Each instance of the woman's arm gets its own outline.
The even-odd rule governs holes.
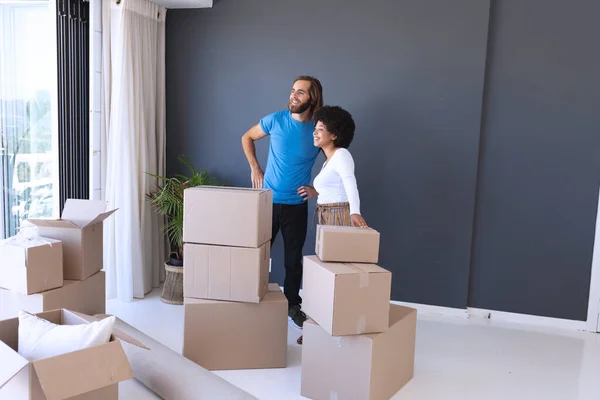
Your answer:
[[[335,169],[341,178],[350,206],[350,214],[356,214],[360,215],[360,200],[354,171],[355,169],[355,165],[350,152],[344,149],[340,149],[336,155],[338,159],[336,163]]]

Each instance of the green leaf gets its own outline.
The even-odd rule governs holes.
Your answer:
[[[189,171],[189,175],[179,174],[175,174],[171,177],[165,177],[146,172],[145,173],[160,182],[152,192],[146,194],[146,198],[151,204],[154,210],[159,214],[166,217],[166,223],[164,228],[164,232],[181,259],[183,259],[182,251],[183,245],[183,200],[184,190],[188,188],[207,185],[216,185],[216,180],[212,179],[207,171],[203,170],[198,170],[182,155],[177,158]]]

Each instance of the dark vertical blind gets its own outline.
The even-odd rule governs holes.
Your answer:
[[[89,141],[89,2],[81,0],[57,0],[58,79],[58,126],[60,202],[61,213],[67,198],[88,199],[90,190]]]

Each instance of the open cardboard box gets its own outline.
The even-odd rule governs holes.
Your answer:
[[[121,340],[146,349],[142,343],[115,329],[109,343],[32,362],[26,360],[18,354],[18,332],[19,322],[18,318],[0,321],[0,399],[21,400],[59,400],[66,399],[89,400],[118,400],[118,383],[133,378],[133,373],[121,344]],[[60,309],[41,313],[35,315],[57,324],[66,325],[84,324],[97,321],[96,318],[64,309]]]
[[[107,202],[95,200],[86,200],[68,199],[65,204],[61,219],[26,219],[30,223],[38,227],[38,235],[63,241],[63,267],[65,280],[83,280],[103,269],[103,221],[117,210],[106,211]]]

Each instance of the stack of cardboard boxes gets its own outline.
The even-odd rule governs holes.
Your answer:
[[[318,225],[317,229],[316,250],[317,255],[304,257],[303,294],[303,309],[310,319],[304,325],[303,339],[301,392],[303,396],[313,399],[389,399],[413,377],[416,325],[416,310],[409,308],[390,304],[391,284],[391,273],[375,264],[378,262],[380,237],[378,232],[372,229]]]
[[[103,266],[103,221],[116,210],[106,211],[106,202],[98,201],[70,199],[66,201],[61,219],[28,219],[30,223],[37,227],[37,235],[29,238],[18,235],[0,244],[0,320],[17,317],[19,310],[36,313],[63,308],[90,315],[105,313],[105,274],[102,270]]]
[[[287,367],[287,300],[277,284],[269,284],[270,243],[272,231],[272,192],[268,190],[204,186],[186,189],[184,193],[184,333],[183,356],[210,370],[224,370]]]

